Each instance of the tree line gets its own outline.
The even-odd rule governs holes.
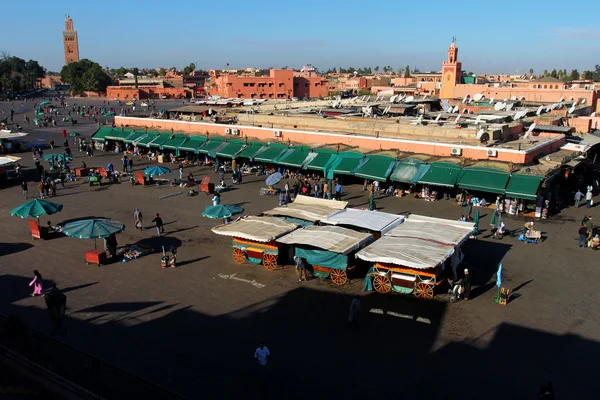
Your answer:
[[[26,61],[18,57],[10,56],[7,52],[0,53],[0,93],[6,96],[11,96],[16,93],[32,89],[39,86],[39,81],[46,76],[46,71],[36,60],[30,60]]]
[[[549,72],[546,68],[543,72],[539,77],[551,77],[565,81],[583,80],[600,81],[600,65],[596,64],[593,70],[586,70],[581,73],[576,69],[571,70],[569,74],[566,69],[554,69]],[[534,70],[530,68],[529,73],[530,76],[534,76]]]

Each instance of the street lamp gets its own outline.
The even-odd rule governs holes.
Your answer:
[[[54,283],[50,292],[46,294],[45,298],[45,302],[55,326],[55,328],[53,332],[62,327],[62,323],[65,315],[66,308],[67,296],[58,290]]]

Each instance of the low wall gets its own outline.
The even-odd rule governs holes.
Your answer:
[[[528,162],[537,154],[542,153],[546,154],[565,143],[565,135],[558,135],[554,138],[528,150],[520,150],[497,148],[497,155],[492,157],[487,156],[489,148],[476,145],[383,137],[368,136],[344,133],[309,131],[296,129],[276,128],[270,128],[242,125],[227,125],[211,123],[179,121],[117,116],[115,122],[117,126],[146,127],[153,130],[183,132],[192,135],[218,135],[236,137],[230,134],[226,134],[226,129],[232,130],[237,128],[239,137],[248,137],[266,141],[293,142],[313,146],[333,144],[341,144],[374,150],[398,150],[404,152],[424,154],[442,157],[451,157],[453,149],[459,149],[459,156],[469,159],[480,160],[488,159],[521,164]],[[281,136],[275,136],[275,132],[279,132]]]

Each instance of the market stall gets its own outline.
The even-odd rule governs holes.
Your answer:
[[[240,265],[248,261],[255,264],[262,264],[267,270],[272,271],[277,268],[281,245],[276,242],[276,239],[293,231],[298,228],[297,224],[292,223],[273,217],[262,217],[250,216],[230,223],[217,226],[211,229],[215,234],[232,237],[232,244],[233,248],[232,255],[234,261]]]
[[[380,237],[402,223],[404,220],[404,216],[387,213],[383,212],[358,209],[349,209],[347,208],[333,213],[320,221],[323,224],[340,226],[356,230],[373,234],[376,240]]]
[[[263,212],[264,215],[275,216],[303,226],[309,225],[313,225],[319,221],[338,211],[346,209],[348,202],[323,199],[301,195],[297,195],[293,203],[271,209]]]
[[[283,244],[293,245],[295,256],[306,260],[307,268],[312,270],[313,275],[322,278],[330,277],[333,283],[337,285],[344,285],[348,280],[348,271],[354,269],[356,265],[354,255],[359,250],[373,241],[373,235],[337,226],[320,226],[310,225],[279,238],[277,242]]]
[[[367,285],[380,293],[396,292],[406,294],[412,293],[419,299],[433,299],[435,288],[443,281],[442,276],[446,259],[453,258],[449,268],[455,268],[457,264],[453,257],[460,246],[471,236],[473,229],[473,224],[468,223],[416,215],[411,215],[401,224],[387,233],[380,239],[357,253],[355,257],[373,264],[366,278]]]

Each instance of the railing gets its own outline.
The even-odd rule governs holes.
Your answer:
[[[0,313],[0,354],[26,367],[34,374],[42,377],[53,382],[85,399],[108,399],[115,400],[137,398],[154,398],[164,400],[183,400],[184,398],[137,376],[104,362],[93,356],[52,337],[37,332],[28,327],[18,318],[12,319]]]

